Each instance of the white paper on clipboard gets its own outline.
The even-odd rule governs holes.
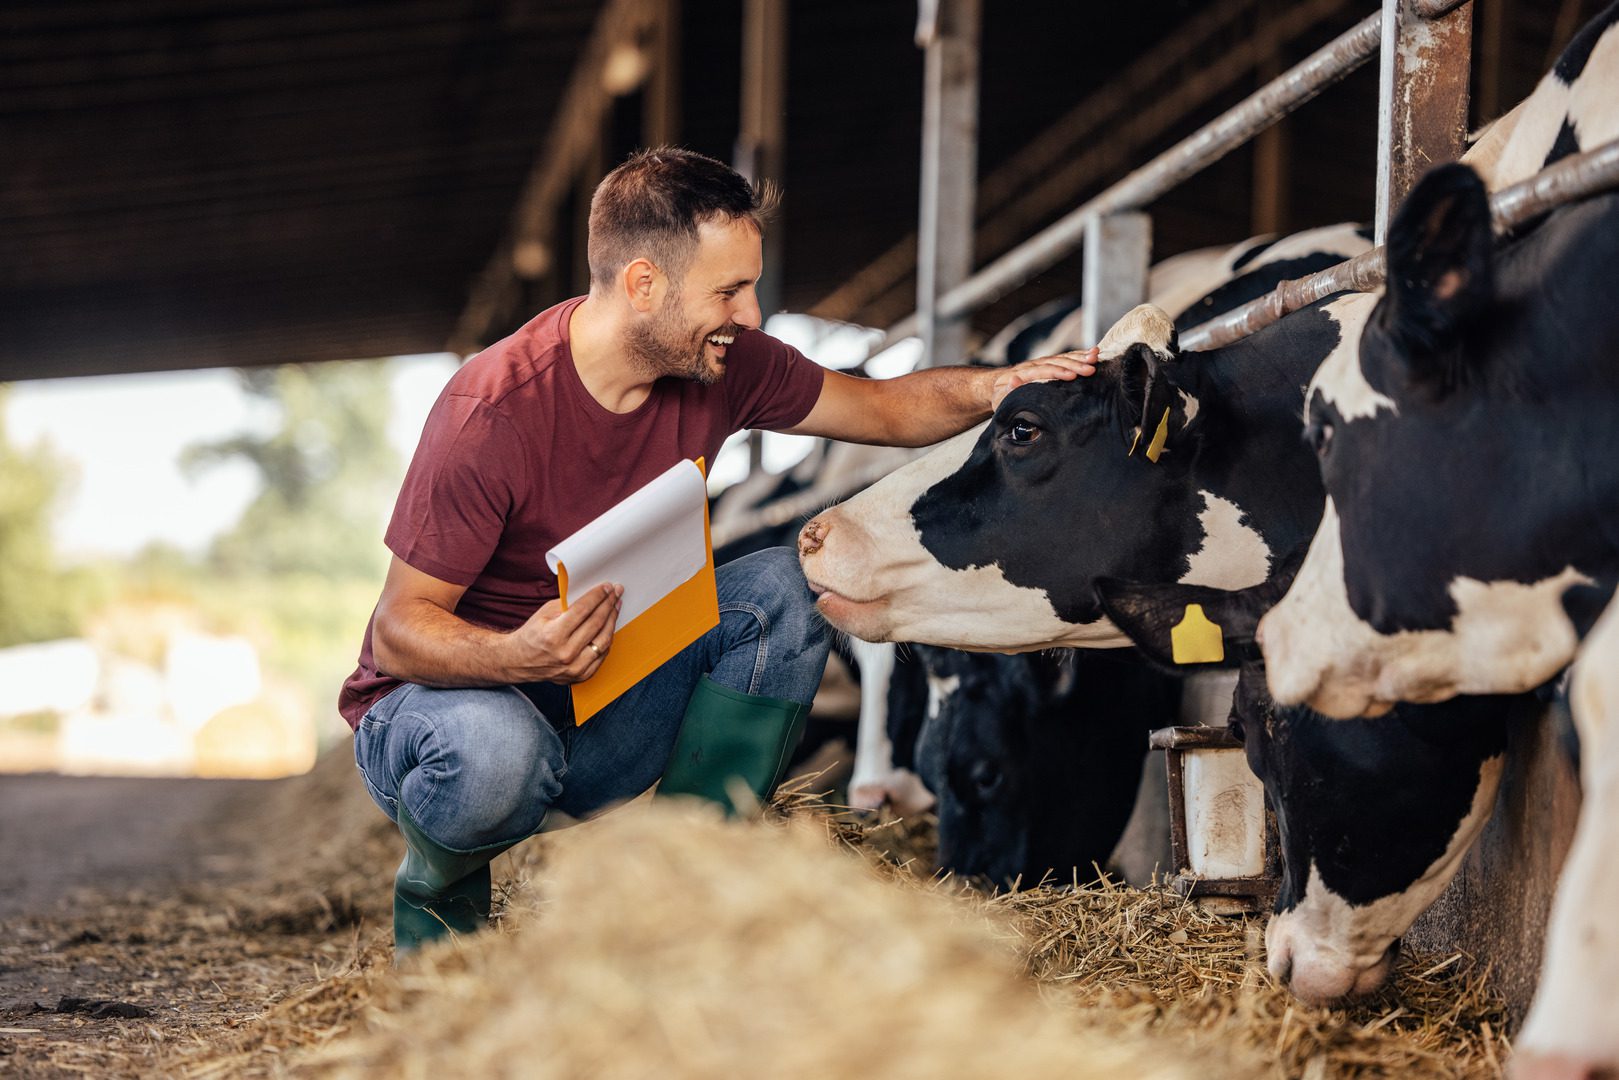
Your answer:
[[[624,587],[617,625],[622,628],[703,569],[708,559],[705,519],[706,485],[702,471],[694,461],[686,460],[675,465],[545,553],[548,565],[553,573],[566,566],[570,595],[578,597],[599,584],[610,582]]]

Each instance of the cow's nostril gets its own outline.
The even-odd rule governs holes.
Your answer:
[[[1277,974],[1277,980],[1283,987],[1288,986],[1291,982],[1293,970],[1293,958],[1290,953],[1282,959],[1279,972]]]
[[[807,523],[802,530],[799,537],[798,550],[801,557],[813,554],[822,547],[827,530],[825,524],[819,519],[814,519]]]

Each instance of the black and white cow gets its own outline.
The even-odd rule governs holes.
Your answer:
[[[1379,720],[1339,721],[1298,706],[1276,707],[1266,692],[1265,673],[1251,639],[1259,618],[1285,587],[1285,574],[1276,581],[1235,592],[1192,586],[1138,585],[1105,581],[1098,586],[1107,612],[1148,655],[1170,670],[1199,671],[1211,666],[1241,667],[1228,728],[1243,741],[1248,764],[1263,783],[1282,836],[1283,874],[1274,914],[1266,928],[1267,962],[1271,975],[1304,1001],[1325,1002],[1373,992],[1387,981],[1401,938],[1451,881],[1493,811],[1511,724],[1534,718],[1542,707],[1532,696],[1462,697],[1434,706],[1401,705]],[[1189,605],[1197,605],[1196,621],[1213,623],[1221,640],[1221,659],[1178,660],[1172,634],[1190,617]]]
[[[1132,657],[1107,653],[1041,653],[1004,656],[919,646],[913,650],[927,674],[929,705],[916,747],[917,771],[938,800],[939,868],[966,877],[982,877],[1004,888],[1035,885],[1044,880],[1088,880],[1116,848],[1134,806],[1150,729],[1172,723],[1180,694],[1178,683]]]
[[[1094,586],[1099,577],[1244,588],[1268,579],[1276,553],[1292,550],[1314,532],[1322,501],[1319,473],[1298,437],[1301,388],[1323,359],[1346,345],[1342,313],[1368,299],[1354,296],[1321,303],[1224,349],[1180,356],[1171,320],[1155,307],[1137,308],[1104,337],[1098,374],[1071,382],[1024,385],[1006,396],[989,424],[957,437],[809,522],[800,536],[800,560],[823,613],[834,625],[866,640],[905,640],[980,650],[1025,651],[1055,646],[1122,647],[1130,643],[1103,615]]]
[[[1606,195],[1558,210],[1530,233],[1496,248],[1483,184],[1465,165],[1431,171],[1407,199],[1390,231],[1388,287],[1355,353],[1338,355],[1318,372],[1308,390],[1307,436],[1316,451],[1329,500],[1319,530],[1289,594],[1265,618],[1260,629],[1274,698],[1344,717],[1375,714],[1397,701],[1435,702],[1458,693],[1518,692],[1544,683],[1571,661],[1578,638],[1602,610],[1619,571],[1619,317],[1611,294],[1619,269],[1619,196]]]

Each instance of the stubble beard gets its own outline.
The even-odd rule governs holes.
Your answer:
[[[707,354],[707,334],[699,330],[694,333],[683,325],[678,290],[671,290],[651,321],[632,325],[628,333],[627,346],[632,361],[640,370],[654,378],[669,377],[688,379],[705,386],[714,385],[724,377],[723,363],[711,363]],[[731,327],[718,332],[735,334],[737,328]]]

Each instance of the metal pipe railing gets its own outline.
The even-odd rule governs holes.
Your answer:
[[[1382,285],[1386,277],[1385,248],[1377,247],[1345,262],[1303,278],[1283,282],[1270,293],[1179,335],[1181,348],[1186,351],[1204,351],[1228,345],[1280,320],[1284,316],[1341,291],[1367,292]],[[1619,185],[1619,139],[1588,152],[1569,156],[1526,180],[1495,193],[1490,200],[1493,224],[1497,232],[1509,231],[1547,210]]]
[[[1270,294],[1178,336],[1183,351],[1202,351],[1229,344],[1303,307],[1339,291],[1367,291],[1381,285],[1385,277],[1384,248],[1378,247],[1319,273],[1284,283]],[[1591,151],[1566,158],[1528,179],[1494,194],[1490,202],[1495,231],[1506,232],[1549,210],[1608,189],[1619,188],[1619,139]],[[849,497],[893,470],[887,465],[868,470],[833,490],[808,491],[774,502],[723,524],[713,531],[716,547],[762,527],[782,525]]]
[[[1145,206],[1260,133],[1377,54],[1381,38],[1381,14],[1373,14],[1205,126],[994,261],[938,299],[938,314],[944,318],[963,316],[992,301],[1069,255],[1082,244],[1086,225],[1096,215]],[[892,326],[873,350],[873,355],[917,333],[919,322],[915,313]]]
[[[1420,17],[1427,20],[1434,20],[1442,17],[1469,0],[1412,0],[1412,10]]]

